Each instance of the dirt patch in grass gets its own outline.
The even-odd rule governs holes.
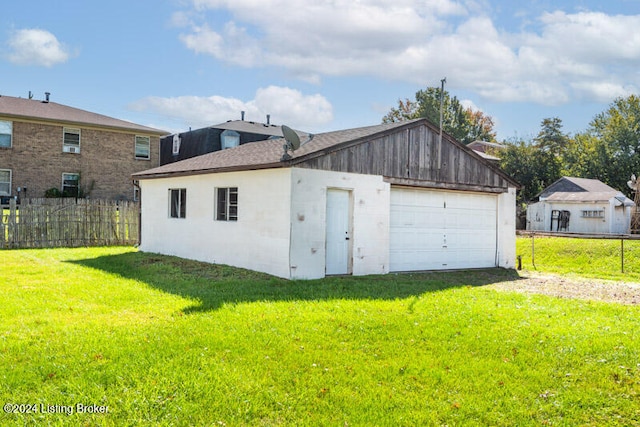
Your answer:
[[[563,298],[571,298],[612,302],[628,305],[640,304],[640,283],[632,283],[573,277],[567,277],[531,271],[520,272],[520,279],[492,284],[487,287],[498,290],[543,294]]]

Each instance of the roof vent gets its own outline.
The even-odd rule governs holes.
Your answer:
[[[267,114],[266,117],[266,124],[269,125],[270,123],[270,114]]]
[[[241,120],[244,121],[245,117],[245,111],[241,111]]]
[[[49,103],[50,97],[50,92],[45,92],[45,100],[42,102],[46,103]]]

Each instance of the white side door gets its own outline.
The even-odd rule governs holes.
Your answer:
[[[337,189],[327,189],[326,221],[326,275],[351,274],[351,224],[350,191]]]

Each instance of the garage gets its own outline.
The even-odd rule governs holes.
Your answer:
[[[425,189],[393,186],[391,190],[390,217],[390,271],[408,271],[495,267],[497,263],[497,216],[498,196],[494,194],[457,191],[427,190]]]

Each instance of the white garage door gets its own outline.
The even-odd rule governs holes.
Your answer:
[[[496,228],[497,196],[488,194],[403,188],[391,188],[390,238],[390,271],[405,271],[447,269],[495,267],[497,238]]]

